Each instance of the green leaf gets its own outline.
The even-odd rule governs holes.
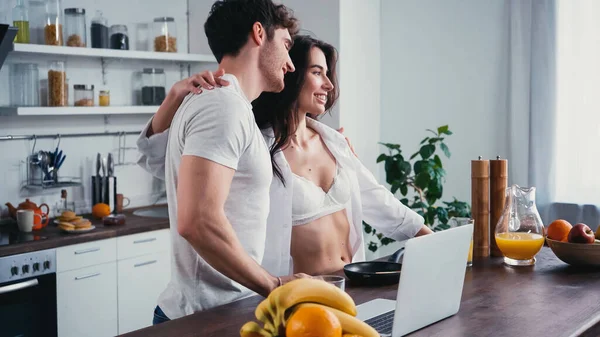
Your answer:
[[[425,130],[431,132],[437,136],[439,136],[437,135],[439,134],[434,131],[430,129],[427,129]]]
[[[385,146],[389,149],[396,150],[400,149],[400,145],[399,144],[385,143],[378,143]]]
[[[397,161],[402,162],[404,161],[404,157],[399,153],[396,154],[392,157],[395,158]]]
[[[430,181],[431,178],[427,172],[422,172],[418,174],[415,180],[415,185],[420,188],[423,189],[424,189],[429,185]]]
[[[406,206],[408,206],[408,202],[409,202],[408,198],[402,198],[404,199],[400,199],[400,202]]]
[[[406,184],[402,184],[400,187],[401,194],[404,196],[406,196],[408,192],[408,188]]]
[[[443,133],[447,135],[451,135],[454,133],[448,130]]]
[[[423,159],[426,159],[430,157],[435,151],[435,146],[430,144],[429,145],[425,145],[421,147],[419,152]]]
[[[438,127],[438,134],[443,134],[447,132],[448,132],[448,129],[449,131],[448,125],[443,125],[445,126]]]
[[[440,157],[436,154],[434,157],[434,161],[437,166],[441,168],[442,166],[443,168],[442,162]]]
[[[365,233],[370,234],[372,231],[372,227],[369,225],[363,222],[363,225]]]
[[[441,177],[445,177],[446,173],[445,169],[444,169],[440,167],[438,167],[434,168],[434,169],[437,175]]]
[[[418,156],[419,154],[419,152],[417,152],[413,154],[410,158],[410,160],[411,160]]]
[[[446,157],[450,158],[451,154],[446,144],[445,143],[441,143],[440,145],[443,152],[445,153]]]
[[[421,145],[428,141],[430,138],[431,137],[427,137],[421,141],[420,144]]]
[[[404,175],[409,175],[411,172],[411,166],[409,162],[405,161],[404,160],[401,164],[401,171],[402,171],[406,174]]]
[[[380,154],[380,156],[378,157],[376,162],[378,163],[385,160],[388,156],[389,155],[384,154]]]
[[[395,242],[396,241],[390,238],[385,237],[381,239],[381,243],[384,247],[385,246],[391,243]]]
[[[414,162],[414,171],[417,175],[423,171],[424,171],[424,167],[427,165],[425,161],[421,160]]]
[[[391,186],[391,193],[394,194],[395,194],[397,190],[401,187],[400,183],[397,181],[395,181]]]
[[[376,252],[378,250],[378,246],[375,242],[371,241],[370,241],[368,245],[368,249],[373,252]]]
[[[445,138],[430,138],[429,140],[429,144],[433,144],[439,141],[441,141]]]

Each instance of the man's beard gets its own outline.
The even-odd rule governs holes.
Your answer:
[[[263,76],[264,82],[264,91],[269,92],[280,92],[284,89],[284,85],[282,76],[283,72],[281,67],[277,67],[277,64],[281,64],[279,63],[275,56],[274,48],[266,47],[264,51],[261,54],[259,60],[259,70]]]

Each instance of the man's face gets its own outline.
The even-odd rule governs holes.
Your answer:
[[[259,69],[263,75],[265,80],[265,87],[264,91],[271,92],[279,92],[283,90],[284,86],[284,76],[288,71],[293,72],[295,69],[289,55],[289,50],[292,45],[292,40],[288,30],[284,28],[279,28],[274,31],[274,36],[270,41],[267,37],[259,56]]]

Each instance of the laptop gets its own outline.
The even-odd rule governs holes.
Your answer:
[[[375,299],[357,306],[357,317],[373,327],[383,336],[399,337],[434,323],[457,313],[460,306],[468,256],[468,252],[473,233],[473,225],[469,224],[428,235],[413,238],[406,241],[396,301],[381,298]]]

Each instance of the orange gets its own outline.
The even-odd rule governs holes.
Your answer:
[[[343,334],[342,337],[362,337],[362,336],[354,334]]]
[[[569,233],[573,226],[566,220],[559,219],[554,221],[548,226],[547,231],[547,237],[553,240],[560,241],[566,241]]]
[[[92,215],[96,218],[101,219],[106,216],[110,215],[110,206],[106,204],[102,203],[97,203],[99,204],[94,205],[92,209]]]
[[[326,309],[321,307],[302,307],[293,313],[286,324],[285,337],[342,337],[342,329],[341,324],[338,319],[333,313]]]

